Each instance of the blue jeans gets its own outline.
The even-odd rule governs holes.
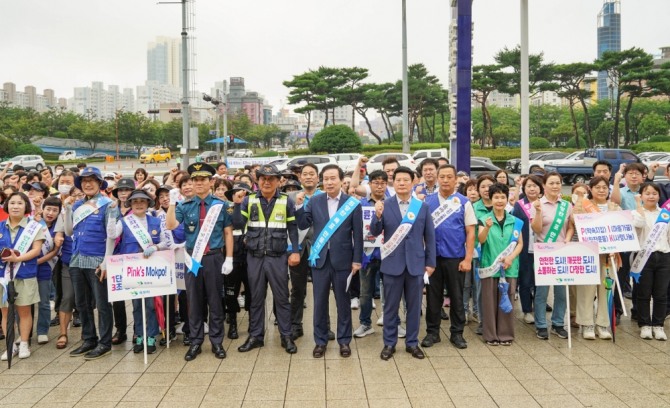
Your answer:
[[[368,326],[372,326],[371,318],[373,298],[376,284],[375,279],[381,266],[381,261],[374,259],[368,264],[365,269],[360,270],[360,309],[359,320],[361,325]]]
[[[535,290],[534,309],[535,328],[547,328],[546,313],[547,298],[550,286],[536,286]],[[551,319],[552,326],[563,327],[564,325],[564,318],[566,310],[566,290],[565,286],[554,286],[554,298],[553,311]]]
[[[113,323],[113,316],[112,307],[108,300],[106,279],[101,282],[95,274],[95,269],[83,269],[76,267],[70,267],[70,273],[75,295],[75,302],[82,324],[82,335],[84,342],[95,343],[99,343],[106,347],[111,348],[111,343]],[[100,337],[98,341],[92,304],[91,299],[94,299],[98,314],[98,320]]]
[[[154,303],[154,297],[149,298],[144,298],[146,313],[146,321],[147,337],[155,337],[159,334],[159,330],[157,318]],[[139,337],[143,336],[142,303],[142,299],[132,299],[133,308],[134,334]]]
[[[52,284],[50,279],[48,280],[38,280],[38,289],[40,297],[40,301],[38,304],[37,333],[39,335],[47,335],[49,330],[51,317],[50,298]]]
[[[533,298],[535,290],[534,263],[533,253],[523,254],[520,257],[520,264],[518,280],[519,292],[518,291],[523,313],[531,313],[533,310]]]
[[[473,271],[475,271],[473,261],[473,267],[471,271],[465,274],[465,280],[463,292],[463,300],[464,310],[467,315],[470,309],[469,305],[471,297],[472,298],[473,304],[473,313],[479,315],[479,303],[481,288],[481,283],[479,279],[475,277]]]

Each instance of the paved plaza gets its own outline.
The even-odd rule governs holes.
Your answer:
[[[670,346],[668,342],[640,340],[637,325],[625,317],[618,328],[616,342],[598,340],[586,341],[573,331],[573,348],[569,351],[567,341],[552,335],[549,341],[537,340],[533,327],[517,319],[515,343],[510,347],[488,347],[474,332],[474,322],[468,326],[464,335],[469,344],[466,350],[456,350],[448,341],[448,320],[442,323],[441,343],[425,350],[427,359],[418,361],[405,352],[402,338],[395,357],[385,362],[378,357],[382,347],[381,327],[375,327],[376,334],[351,342],[352,355],[349,359],[340,358],[337,346],[331,342],[324,360],[312,358],[311,311],[309,307],[305,314],[305,336],[297,341],[299,352],[290,356],[280,347],[278,334],[270,319],[264,347],[245,354],[235,350],[246,338],[246,313],[240,324],[240,339],[223,343],[229,354],[225,360],[218,360],[211,354],[207,338],[203,352],[194,362],[186,363],[183,358],[186,349],[180,340],[150,356],[148,365],[144,365],[142,354],[133,354],[131,342],[115,347],[111,356],[89,362],[68,356],[81,330],[72,328],[67,350],[55,350],[58,327],[50,329],[50,343],[44,346],[32,345],[33,355],[27,360],[16,359],[10,371],[4,361],[0,365],[0,406],[5,407],[193,407],[347,407],[477,407],[642,407],[646,408],[670,406]],[[334,301],[331,296],[331,318],[335,318]],[[352,314],[357,327],[358,311]],[[307,301],[311,306],[311,293]]]

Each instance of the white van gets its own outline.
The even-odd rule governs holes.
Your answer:
[[[67,150],[60,154],[58,159],[61,161],[72,160],[73,160],[77,159],[77,155],[75,150]]]
[[[412,156],[417,166],[426,158],[432,158],[436,160],[441,157],[446,158],[448,161],[449,159],[448,149],[444,148],[439,149],[435,149],[417,150]]]

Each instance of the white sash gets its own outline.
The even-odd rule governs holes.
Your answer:
[[[14,245],[13,249],[17,250],[22,255],[29,251],[35,238],[38,233],[44,226],[38,222],[31,220],[28,224],[24,229],[22,234],[17,240]],[[22,262],[17,262],[14,267],[14,270],[17,271],[21,268]],[[5,279],[9,281],[9,269],[7,266],[5,269]]]
[[[638,252],[630,267],[630,274],[640,274],[647,262],[650,256],[655,250],[656,245],[661,236],[667,232],[668,224],[670,220],[670,212],[662,208],[656,221],[646,239],[644,244],[641,245],[642,251]]]
[[[186,252],[185,262],[188,268],[196,274],[198,273],[194,270],[194,266],[193,261],[196,261],[198,268],[207,245],[219,215],[225,204],[220,204],[216,204],[210,207],[200,229],[194,248],[192,257]]]
[[[41,255],[44,256],[53,250],[54,246],[53,238],[50,233],[48,227],[44,226],[45,241],[42,247]],[[48,261],[47,261],[51,268],[52,272],[58,260],[58,256],[54,256]]]
[[[479,277],[482,279],[491,277],[499,271],[504,258],[510,255],[516,247],[517,241],[509,243],[507,247],[498,255],[492,265],[488,267],[484,268],[479,267]]]
[[[399,226],[389,240],[384,242],[381,248],[381,258],[384,259],[395,250],[410,231],[420,211],[422,202],[415,197],[411,197],[409,207]]]
[[[161,230],[164,236],[165,240],[168,249],[174,249],[174,240],[171,231],[167,229],[166,224],[166,212],[162,209],[157,212],[157,217],[160,221]]]
[[[461,205],[460,201],[458,197],[454,197],[453,199],[448,198],[437,208],[431,214],[433,221],[435,229],[442,223],[448,219],[452,214],[459,212]]]
[[[73,214],[73,228],[77,226],[84,219],[98,210],[103,206],[112,201],[104,196],[98,196],[81,205]]]
[[[149,246],[153,245],[153,241],[147,229],[141,224],[139,220],[134,214],[130,214],[123,219],[136,240],[139,243],[143,250],[146,250]],[[147,221],[148,224],[148,218]]]

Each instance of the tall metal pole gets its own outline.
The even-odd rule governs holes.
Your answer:
[[[215,106],[216,118],[215,116],[216,124],[216,137],[217,139],[221,137],[220,125],[221,113],[220,108],[220,104],[216,104]],[[216,151],[217,155],[220,155],[220,144],[218,141],[216,144]],[[220,101],[221,99],[220,92],[217,88],[216,93],[216,99]]]
[[[228,143],[227,138],[228,138],[227,119],[227,92],[228,88],[227,87],[227,82],[225,79],[223,82],[223,122],[224,154],[224,162],[227,166],[227,147]]]
[[[187,27],[187,0],[182,0],[182,30],[181,34],[182,42],[182,90],[183,94],[182,99],[183,142],[182,143],[182,168],[186,169],[189,165],[189,155],[190,137],[189,133],[190,129],[189,106],[189,85],[188,62]]]
[[[471,124],[472,120],[471,103],[472,59],[472,0],[458,0],[457,5],[457,63],[456,120],[456,162],[454,163],[459,171],[470,172],[471,142]]]
[[[406,0],[402,0],[402,116],[403,128],[402,151],[407,154],[410,152],[409,135],[408,100],[408,77],[407,54],[407,34],[406,11]]]
[[[528,0],[520,0],[520,28],[521,32],[520,49],[520,70],[521,78],[520,87],[521,109],[521,174],[528,173],[529,159],[529,53],[528,20]]]

